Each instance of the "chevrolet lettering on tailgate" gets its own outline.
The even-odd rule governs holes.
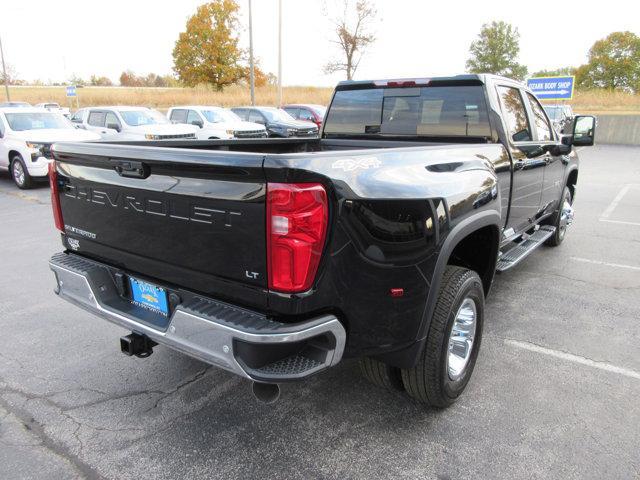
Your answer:
[[[225,228],[231,228],[235,220],[242,216],[242,212],[209,208],[186,201],[182,202],[173,200],[149,198],[138,193],[134,194],[128,194],[121,192],[111,192],[90,187],[83,187],[67,184],[65,193],[66,197],[89,202],[94,204],[158,216],[163,216],[174,219],[209,224],[219,224]]]

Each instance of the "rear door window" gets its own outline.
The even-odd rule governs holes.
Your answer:
[[[187,117],[187,111],[184,109],[175,109],[171,111],[170,119],[172,123],[187,123],[186,119]]]
[[[195,110],[189,110],[187,115],[187,119],[186,123],[191,124],[193,123],[191,122],[202,122],[202,120],[199,115]]]
[[[115,125],[119,127],[121,127],[120,122],[118,118],[115,114],[115,113],[108,111],[110,112],[106,112],[106,116],[105,123],[106,126]]]
[[[105,126],[105,119],[106,115],[105,112],[101,111],[91,111],[89,114],[88,120],[88,124],[92,126],[101,127]]]
[[[298,120],[299,116],[300,109],[296,108],[288,107],[290,108],[284,108],[285,111],[294,118]]]
[[[513,87],[499,86],[497,89],[502,107],[503,115],[510,138],[515,142],[532,141],[531,131],[524,103],[521,95],[519,89]]]
[[[531,93],[527,92],[528,99],[533,112],[533,122],[535,126],[539,141],[548,141],[552,140],[551,128],[543,109],[536,98]]]
[[[265,123],[265,120],[262,114],[259,112],[252,110],[249,114],[249,122],[261,123]]]
[[[309,110],[305,109],[300,109],[298,119],[304,121],[316,122],[315,121],[315,119],[313,115]]]

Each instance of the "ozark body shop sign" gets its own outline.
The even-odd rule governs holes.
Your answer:
[[[574,76],[565,76],[561,77],[547,77],[531,78],[527,80],[527,85],[531,90],[539,99],[556,100],[569,100],[573,98],[574,84]]]

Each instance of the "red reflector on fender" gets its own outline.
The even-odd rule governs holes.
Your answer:
[[[305,291],[311,288],[317,271],[325,241],[328,221],[328,208],[327,195],[323,186],[318,183],[299,183],[293,184],[267,183],[267,239],[268,283],[269,289],[288,293]]]
[[[404,289],[402,288],[392,288],[391,287],[390,292],[391,297],[397,298],[398,297],[402,297],[404,294]]]
[[[65,232],[59,196],[58,177],[56,167],[56,161],[49,162],[48,171],[51,195],[51,201],[53,212],[55,226],[60,232]]]

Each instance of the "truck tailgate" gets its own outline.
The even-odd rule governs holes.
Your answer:
[[[266,186],[262,165],[264,156],[258,154],[217,151],[201,151],[173,148],[96,144],[57,144],[54,148],[58,177],[59,193],[67,247],[80,254],[100,259],[133,272],[138,272],[205,293],[216,291],[232,297],[243,296],[246,303],[254,304],[262,302],[247,296],[247,290],[263,290],[266,286],[265,194]]]

